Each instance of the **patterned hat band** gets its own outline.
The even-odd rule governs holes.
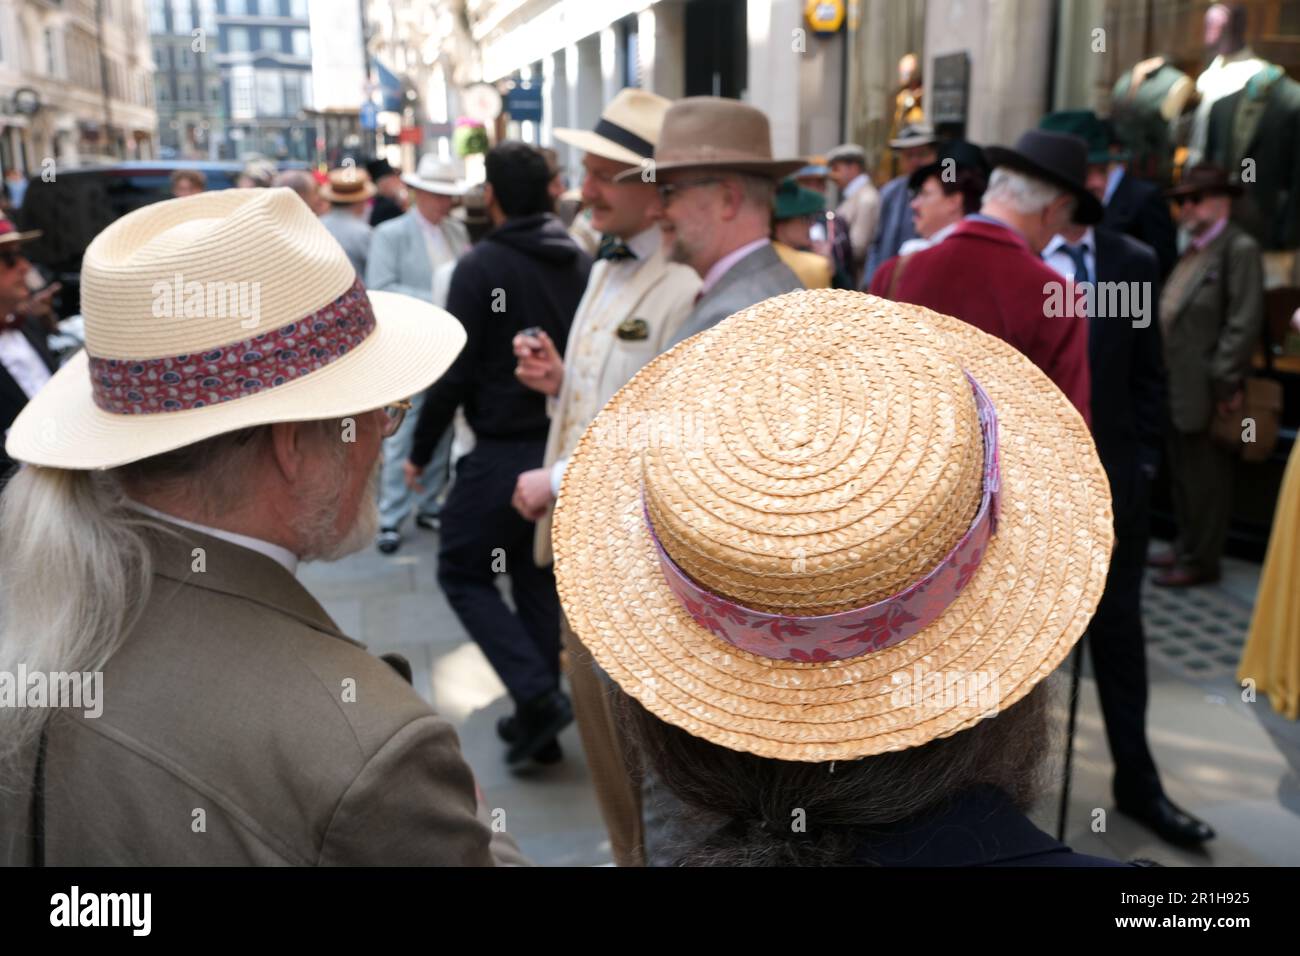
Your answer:
[[[1000,506],[1000,481],[997,414],[990,398],[974,378],[966,373],[974,393],[984,446],[983,491],[980,505],[968,530],[941,562],[921,579],[889,597],[868,606],[832,614],[807,617],[772,614],[743,607],[698,585],[670,558],[656,534],[643,498],[643,514],[670,590],[696,624],[741,649],[771,659],[810,662],[850,659],[895,645],[927,628],[949,607],[973,577],[996,530]]]
[[[113,414],[151,414],[194,409],[231,401],[300,379],[339,359],[358,346],[375,330],[376,322],[365,288],[359,277],[342,295],[312,314],[251,338],[199,352],[149,359],[111,359],[88,357],[94,404]]]

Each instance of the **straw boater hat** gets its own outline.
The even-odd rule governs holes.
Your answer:
[[[449,164],[442,162],[433,153],[422,156],[414,174],[406,174],[401,177],[403,183],[412,189],[449,196],[461,196],[469,190],[468,183],[458,178],[454,168]]]
[[[367,172],[354,166],[343,166],[329,171],[326,184],[320,188],[320,197],[332,203],[352,204],[366,201],[376,194],[377,188],[371,180]]]
[[[556,128],[553,132],[555,139],[589,153],[618,162],[635,165],[652,158],[664,117],[673,103],[668,99],[640,89],[628,88],[620,91],[607,105],[594,128],[590,131],[570,128]]]
[[[611,399],[582,437],[564,476],[553,527],[556,581],[567,618],[600,667],[656,717],[723,747],[771,758],[816,762],[856,758],[917,746],[955,733],[1015,703],[1062,662],[1087,625],[1104,587],[1113,538],[1109,486],[1086,423],[1048,377],[1012,346],[961,321],[922,308],[846,291],[814,290],[771,298],[678,345],[645,367]],[[938,680],[982,677],[979,703],[932,694]]]
[[[462,326],[445,311],[415,298],[389,292],[367,292],[340,247],[307,206],[287,187],[262,190],[224,190],[148,205],[117,220],[94,239],[84,254],[80,285],[86,344],[26,406],[8,432],[6,453],[22,462],[71,469],[105,468],[139,460],[227,432],[262,424],[343,417],[378,408],[421,392],[447,369],[466,341]]]
[[[778,179],[792,173],[804,165],[803,159],[774,160],[772,154],[770,127],[766,115],[760,110],[735,100],[710,97],[691,97],[676,102],[666,111],[652,160],[656,171],[702,168],[719,169]],[[641,175],[641,170],[624,171],[615,177],[616,181],[624,181]]]

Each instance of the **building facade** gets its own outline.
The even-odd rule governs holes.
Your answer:
[[[312,160],[315,155],[316,127],[308,112],[312,107],[312,65],[308,0],[216,0],[214,19],[217,34],[216,65],[223,82],[223,126],[218,143],[218,157],[237,160],[255,155],[277,160]],[[337,0],[341,8],[350,8],[351,0]]]
[[[153,70],[144,0],[0,0],[0,172],[15,168],[28,175],[39,175],[43,169],[75,165],[97,159],[147,159],[155,156],[157,119],[154,107]]]
[[[155,67],[154,84],[160,155],[165,158],[215,158],[224,130],[224,106],[223,83],[215,55],[219,47],[215,17],[216,0],[149,0],[149,26]]]

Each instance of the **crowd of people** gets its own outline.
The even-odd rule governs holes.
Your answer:
[[[864,149],[844,143],[821,157],[775,157],[767,116],[741,101],[622,90],[591,128],[553,131],[582,157],[581,192],[566,195],[553,154],[510,140],[490,148],[479,197],[491,227],[476,243],[454,209],[472,187],[433,155],[404,175],[383,160],[313,174],[252,169],[245,190],[208,192],[200,173],[177,172],[173,200],[142,208],[108,227],[86,250],[81,283],[87,346],[58,370],[41,343],[21,252],[30,237],[0,220],[0,341],[8,455],[22,464],[0,499],[0,578],[5,626],[0,669],[107,673],[112,689],[101,716],[0,712],[5,779],[32,783],[0,796],[0,856],[8,863],[523,863],[511,836],[495,828],[450,726],[413,691],[405,661],[373,658],[340,631],[293,575],[299,561],[402,548],[407,521],[439,534],[437,584],[514,702],[496,728],[513,771],[565,760],[558,737],[575,719],[616,864],[1114,865],[1073,851],[1029,823],[1049,749],[1049,676],[1086,632],[1112,756],[1114,805],[1170,843],[1199,847],[1215,832],[1166,796],[1146,735],[1147,676],[1141,606],[1152,478],[1168,455],[1180,534],[1155,583],[1177,589],[1217,581],[1227,528],[1233,453],[1213,432],[1214,419],[1237,415],[1263,319],[1259,245],[1230,220],[1236,184],[1222,168],[1198,163],[1168,192],[1133,176],[1107,123],[1090,112],[1052,113],[1008,148],[943,138],[918,119],[890,142],[900,173],[877,187]],[[189,281],[257,283],[263,312],[254,333],[236,317],[160,314],[150,290],[177,272]],[[898,688],[919,667],[981,680],[980,708]],[[1132,292],[1112,315],[1094,292],[1107,283]]]

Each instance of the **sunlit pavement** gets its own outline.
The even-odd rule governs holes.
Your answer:
[[[1166,593],[1147,585],[1145,601],[1151,686],[1149,725],[1152,746],[1166,789],[1174,801],[1211,824],[1220,834],[1202,854],[1169,847],[1114,809],[1110,794],[1111,765],[1095,689],[1088,667],[1082,684],[1066,840],[1079,851],[1121,859],[1148,858],[1166,865],[1300,865],[1300,726],[1275,714],[1264,697],[1245,703],[1234,676],[1259,574],[1259,566],[1228,559],[1222,584]],[[505,691],[446,603],[435,581],[437,535],[413,529],[398,554],[384,557],[371,548],[336,564],[304,566],[300,576],[343,630],[377,653],[398,652],[412,663],[416,689],[457,727],[463,748],[491,807],[505,809],[506,826],[532,860],[545,865],[607,865],[609,850],[574,727],[562,734],[565,762],[523,779],[506,771],[494,723],[511,709]],[[1060,783],[1052,788],[1034,818],[1047,832],[1056,833]],[[1062,703],[1068,676],[1058,674]]]

